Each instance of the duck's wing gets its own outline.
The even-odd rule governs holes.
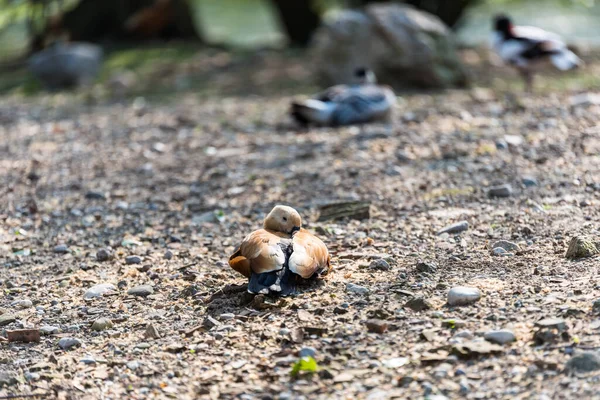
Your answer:
[[[292,241],[293,246],[293,250],[289,260],[289,267],[290,271],[306,279],[312,277],[315,273],[322,274],[326,274],[331,270],[329,253],[326,246],[321,240],[304,229],[302,229],[294,234]]]
[[[336,106],[331,119],[333,125],[343,125],[368,122],[382,118],[388,115],[396,101],[396,97],[392,90],[387,87],[368,84],[348,88],[343,92],[338,93],[337,97],[333,100]]]
[[[229,266],[246,277],[250,277],[252,273],[259,274],[267,272],[276,271],[282,269],[286,260],[286,255],[284,250],[289,244],[289,240],[272,232],[262,229],[250,233],[242,242],[240,246],[233,255],[229,258]]]

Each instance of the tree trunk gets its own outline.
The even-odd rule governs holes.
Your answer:
[[[303,47],[307,46],[314,32],[320,23],[320,16],[312,6],[312,1],[308,0],[272,0],[273,7],[275,7],[292,46],[296,46]]]

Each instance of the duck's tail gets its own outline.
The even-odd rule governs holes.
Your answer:
[[[315,123],[318,124],[327,124],[331,119],[335,107],[333,104],[313,99],[307,99],[309,100],[297,101],[292,102],[291,109],[291,115],[298,123],[303,124]]]
[[[575,53],[567,49],[565,49],[551,56],[551,61],[554,66],[561,71],[565,71],[577,68],[583,66],[583,62]]]

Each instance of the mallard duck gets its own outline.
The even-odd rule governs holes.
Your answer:
[[[336,85],[315,96],[311,99],[292,102],[291,115],[297,122],[303,125],[312,123],[325,126],[336,126],[358,124],[384,120],[390,116],[397,97],[389,86],[377,85],[375,75],[370,69],[360,68],[355,71],[358,83],[346,85]]]
[[[535,27],[527,26],[514,26],[508,16],[499,15],[494,18],[494,30],[492,38],[492,47],[503,61],[517,68],[524,80],[527,91],[531,91],[533,84],[533,73],[536,67],[548,61],[556,68],[562,71],[570,70],[576,68],[582,64],[582,60],[570,50],[558,35]]]
[[[323,242],[302,227],[302,221],[298,212],[290,206],[276,205],[263,222],[263,229],[256,230],[245,237],[240,246],[229,259],[229,266],[249,279],[248,292],[254,294],[266,294],[286,296],[295,293],[298,278],[307,279],[328,273],[330,269],[330,258],[327,248]]]

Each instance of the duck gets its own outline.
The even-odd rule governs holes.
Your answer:
[[[229,266],[234,270],[249,279],[247,291],[252,294],[262,294],[276,296],[288,296],[296,293],[298,283],[302,280],[306,280],[327,275],[331,269],[330,255],[324,242],[302,227],[302,219],[299,213],[292,207],[283,205],[276,205],[264,219],[263,228],[252,232],[243,239],[240,245],[229,259]]]
[[[325,126],[340,126],[384,121],[390,118],[396,101],[396,96],[390,87],[377,84],[376,76],[371,69],[360,67],[353,72],[358,83],[337,85],[331,87],[309,99],[293,101],[291,107],[291,115],[296,122],[304,126],[310,124]]]
[[[492,47],[504,62],[515,67],[523,77],[526,91],[531,92],[533,88],[533,75],[536,68],[543,64],[548,62],[561,71],[566,71],[580,67],[584,63],[576,54],[572,52],[558,35],[536,27],[528,26],[514,26],[509,16],[501,14],[494,17],[493,22]]]

